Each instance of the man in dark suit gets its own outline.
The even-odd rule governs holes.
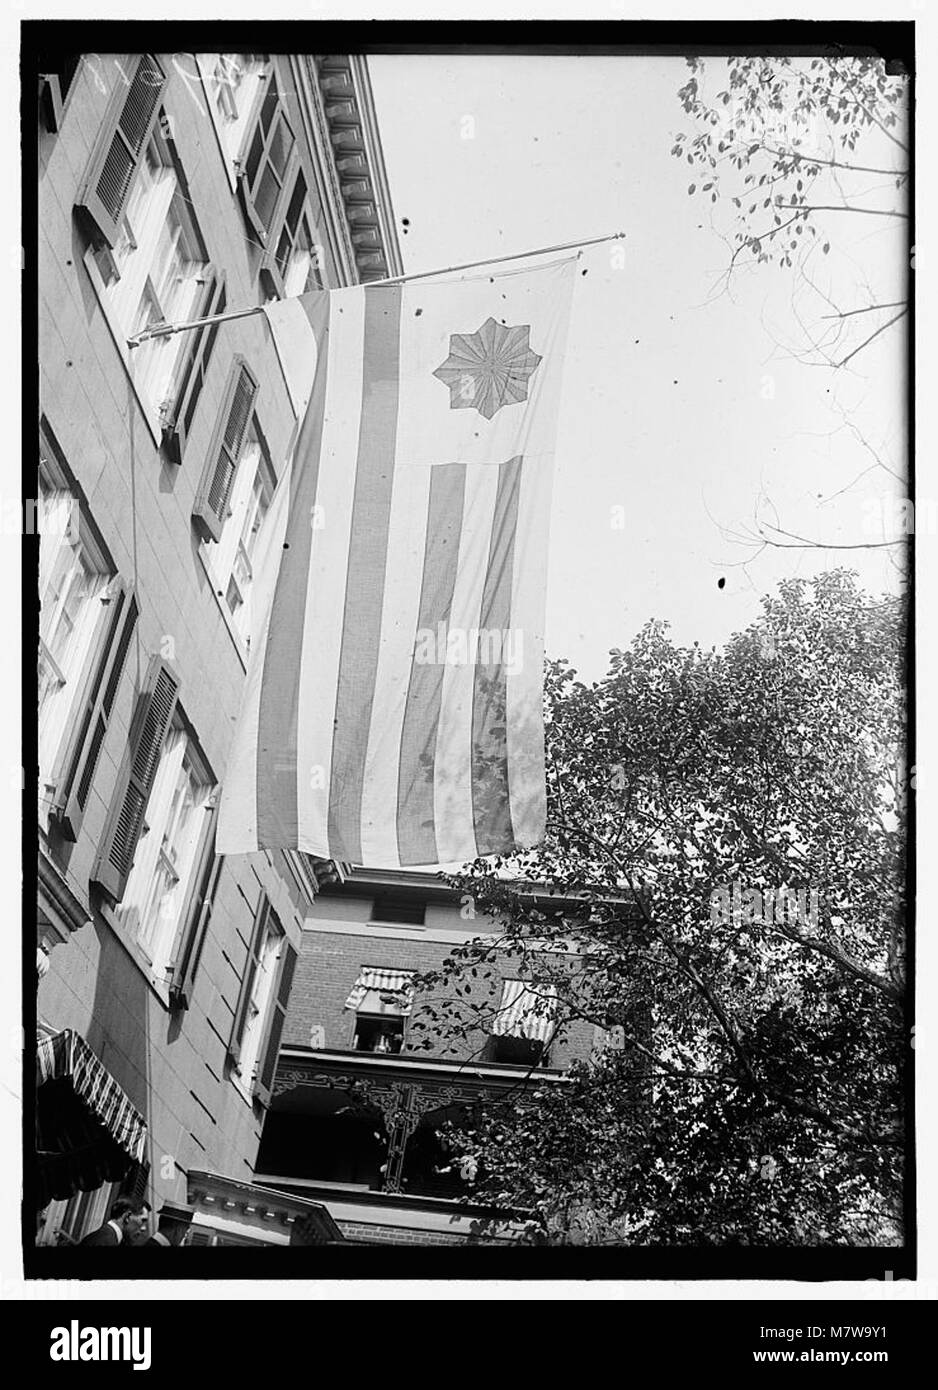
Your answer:
[[[159,1212],[158,1229],[143,1245],[149,1246],[170,1246],[182,1244],[192,1218],[192,1211],[165,1203]]]
[[[150,1215],[150,1208],[146,1202],[128,1197],[118,1197],[112,1206],[108,1221],[98,1229],[89,1233],[79,1243],[83,1246],[111,1246],[136,1243],[147,1225]]]

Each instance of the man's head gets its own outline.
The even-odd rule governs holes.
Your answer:
[[[125,1197],[118,1197],[111,1208],[110,1219],[120,1225],[124,1236],[129,1242],[133,1242],[142,1235],[148,1223],[150,1215],[150,1206],[140,1199]]]
[[[172,1245],[182,1245],[192,1219],[192,1211],[177,1207],[167,1203],[160,1210],[158,1220],[158,1232],[167,1238]]]

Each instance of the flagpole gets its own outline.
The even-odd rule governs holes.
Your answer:
[[[624,231],[585,240],[575,241],[453,266],[435,270],[364,282],[366,286],[397,284],[470,270],[567,250],[578,249],[614,240],[625,239]],[[267,305],[258,305],[173,324],[154,324],[127,340],[128,347],[132,349],[153,338],[161,338],[207,326],[240,319],[266,312]]]

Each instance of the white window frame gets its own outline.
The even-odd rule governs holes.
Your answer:
[[[214,801],[215,789],[182,718],[178,711],[168,730],[143,819],[143,828],[122,900],[115,910],[120,927],[132,938],[141,960],[154,982],[166,986],[169,982],[169,969],[189,898],[200,850]],[[185,780],[193,790],[192,801],[181,842],[177,844],[181,807],[180,796]],[[166,853],[167,832],[176,857]],[[159,885],[173,879],[171,887],[159,894]]]
[[[209,540],[202,543],[201,550],[216,596],[243,656],[247,656],[250,646],[252,618],[252,597],[255,576],[254,563],[259,551],[259,541],[268,518],[277,482],[266,445],[256,417],[252,417],[229,498],[228,516],[218,542]]]
[[[261,272],[261,282],[265,303],[275,302],[279,299],[299,296],[309,290],[322,287],[322,243],[317,240],[318,231],[313,221],[309,187],[304,170],[300,167],[295,174],[288,204],[278,230],[276,245],[271,245]],[[300,181],[304,188],[295,227],[290,226],[290,210]],[[289,247],[285,266],[281,268],[279,254],[284,237]]]
[[[107,1182],[92,1192],[81,1191],[68,1198],[55,1200],[47,1207],[37,1234],[36,1244],[44,1246],[77,1245],[85,1235],[103,1225],[107,1215],[120,1188],[120,1183]]]
[[[46,830],[62,756],[72,730],[80,696],[105,610],[105,602],[114,571],[90,536],[82,518],[78,500],[53,477],[41,470],[39,482],[40,576],[40,667],[59,687],[43,702],[44,687],[40,676],[39,747],[39,823]],[[66,644],[57,648],[52,636],[59,631],[69,597],[73,595],[83,567],[91,575],[89,586],[81,600]],[[63,583],[54,602],[50,590],[51,581],[64,562],[68,565]]]
[[[261,1058],[261,1046],[265,1037],[270,1011],[273,1006],[281,958],[286,940],[286,936],[274,912],[270,909],[266,915],[263,941],[258,952],[258,963],[255,969],[248,1008],[241,1037],[240,1050],[237,1066],[237,1074],[243,1089],[251,1096]]]
[[[114,249],[102,254],[90,246],[83,259],[110,329],[127,368],[155,442],[160,443],[165,409],[172,404],[178,385],[179,370],[188,346],[183,334],[148,340],[131,350],[126,340],[151,323],[184,319],[196,316],[210,267],[197,228],[189,210],[165,139],[155,130],[139,167],[121,224],[121,235]],[[181,245],[185,251],[179,272],[171,279],[169,273]]]
[[[209,113],[222,155],[226,176],[233,192],[236,188],[236,166],[259,99],[263,91],[271,69],[268,55],[236,55],[216,53],[195,55]],[[233,75],[233,60],[244,60],[238,81],[223,81],[226,73]]]
[[[284,297],[289,298],[299,296],[307,291],[310,273],[318,268],[315,263],[318,258],[308,215],[305,210],[301,215],[297,233],[293,241],[284,278]]]

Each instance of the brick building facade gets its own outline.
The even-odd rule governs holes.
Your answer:
[[[495,922],[475,914],[471,901],[429,874],[408,871],[353,869],[343,883],[324,888],[305,923],[273,1091],[258,1157],[258,1178],[265,1186],[304,1195],[324,1205],[350,1242],[451,1245],[476,1239],[475,1223],[484,1212],[456,1198],[471,1199],[471,1190],[437,1136],[447,1119],[459,1119],[478,1099],[520,1094],[531,1079],[561,1086],[571,1062],[587,1059],[600,1041],[592,1024],[577,1020],[562,1030],[555,1029],[549,989],[510,951],[498,951],[490,968],[468,980],[469,993],[459,996],[468,1027],[454,1034],[432,1028],[434,1002],[455,995],[450,985],[411,995],[408,982],[412,974],[440,970],[457,944],[479,936],[499,936]],[[563,959],[551,953],[551,969],[564,968]],[[543,896],[554,911],[559,901]]]
[[[127,342],[156,324],[260,305],[272,299],[401,273],[366,65],[361,57],[242,54],[73,55],[40,60],[39,215],[39,482],[36,502],[41,609],[39,624],[39,1151],[35,1173],[40,1245],[76,1240],[101,1221],[117,1188],[130,1185],[154,1203],[187,1203],[192,1172],[250,1184],[304,921],[322,884],[342,876],[341,866],[290,852],[218,860],[213,853],[214,815],[245,674],[250,637],[253,566],[264,544],[264,520],[298,422],[263,315],[179,335]]]

